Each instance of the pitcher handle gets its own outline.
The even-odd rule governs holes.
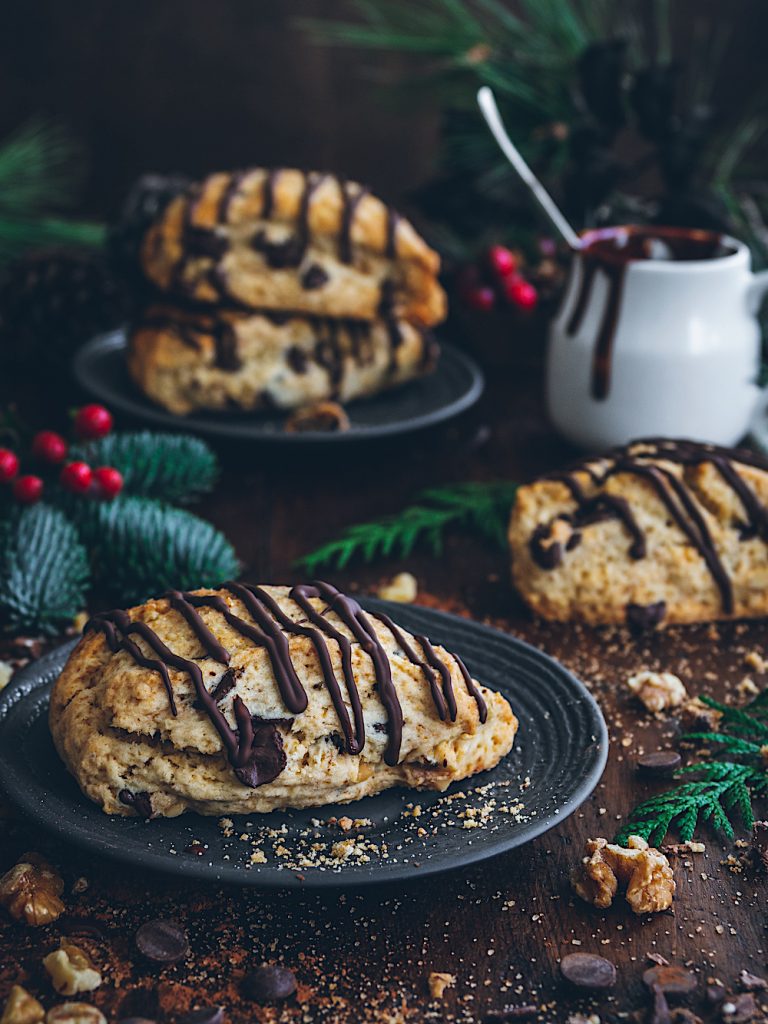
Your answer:
[[[753,315],[758,313],[764,297],[768,289],[768,270],[764,270],[753,275],[747,289],[747,299],[750,311]]]

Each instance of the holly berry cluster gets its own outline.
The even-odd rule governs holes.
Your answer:
[[[92,467],[84,461],[68,460],[69,446],[62,435],[49,429],[37,433],[32,440],[30,455],[41,471],[58,468],[58,484],[69,493],[110,501],[119,494],[123,487],[123,475],[112,466]],[[0,448],[0,484],[10,485],[14,499],[21,504],[30,505],[41,500],[46,486],[45,476],[34,473],[19,474],[21,461],[17,453],[9,448]],[[97,404],[91,404],[78,409],[73,420],[74,437],[80,441],[92,441],[107,436],[113,428],[113,417],[106,408]]]
[[[512,250],[500,245],[492,245],[478,262],[463,266],[459,272],[457,282],[459,298],[471,309],[481,312],[490,312],[499,302],[503,302],[523,313],[531,313],[537,306],[539,295],[535,286],[521,274],[519,257]]]

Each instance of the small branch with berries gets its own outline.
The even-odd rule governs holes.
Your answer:
[[[169,589],[213,585],[239,572],[239,564],[229,541],[210,524],[175,505],[190,502],[213,487],[219,472],[214,454],[201,440],[185,435],[113,432],[112,415],[101,405],[88,405],[74,413],[72,440],[50,430],[39,431],[25,449],[18,443],[0,449],[0,627],[37,633],[57,633],[85,608],[87,591],[95,589],[106,599],[137,603]]]

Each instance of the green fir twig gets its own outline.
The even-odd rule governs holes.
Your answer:
[[[675,774],[680,784],[645,801],[634,808],[616,837],[616,842],[625,845],[630,835],[640,835],[653,845],[660,844],[670,829],[675,828],[682,842],[690,841],[701,826],[708,824],[729,839],[733,839],[736,821],[749,830],[754,822],[753,802],[768,793],[768,764],[766,760],[768,725],[760,719],[766,714],[768,690],[764,690],[749,706],[733,707],[703,696],[702,701],[720,712],[720,732],[693,732],[683,737],[685,741],[718,748],[729,760],[709,759],[711,755],[702,751],[702,761],[680,768]]]
[[[321,567],[344,568],[355,556],[369,562],[378,557],[408,557],[418,542],[425,542],[435,556],[442,553],[446,531],[450,526],[461,525],[471,527],[496,544],[503,545],[509,513],[518,486],[508,480],[488,483],[466,483],[425,490],[418,496],[417,503],[392,516],[348,527],[339,537],[326,543],[298,560],[296,565],[311,574]]]

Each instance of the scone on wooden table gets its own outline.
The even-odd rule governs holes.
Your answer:
[[[289,169],[254,169],[243,172],[214,174],[172,200],[157,223],[150,228],[142,246],[141,259],[144,272],[159,290],[193,301],[371,320],[391,314],[430,327],[445,317],[445,296],[438,282],[439,258],[408,222],[361,185],[327,174]]]
[[[406,321],[396,319],[368,321],[339,320],[296,314],[274,314],[222,309],[215,312],[167,306],[150,307],[132,327],[129,336],[128,365],[132,377],[147,396],[176,415],[183,415],[198,410],[252,410],[291,409],[324,399],[347,401],[394,387],[433,370],[439,349],[427,331]]]
[[[556,621],[580,620],[589,623],[625,623],[642,626],[768,615],[768,461],[752,452],[681,440],[654,439],[637,441],[600,458],[588,459],[518,490],[509,530],[514,584],[535,613]]]
[[[50,726],[57,750],[85,794],[112,815],[175,816],[188,809],[211,815],[258,812],[352,801],[396,785],[442,791],[453,781],[494,766],[512,747],[518,723],[505,698],[473,681],[460,659],[399,627],[383,614],[365,613],[355,601],[324,582],[290,588],[229,583],[218,590],[175,592],[136,608],[95,616],[55,685],[50,705]]]

